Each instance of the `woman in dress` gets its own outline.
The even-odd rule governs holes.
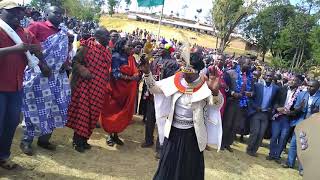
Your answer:
[[[186,56],[182,55],[186,65],[180,69],[182,70],[171,77],[156,82],[150,72],[149,63],[144,61],[140,67],[144,75],[144,79],[150,91],[155,97],[156,114],[162,117],[166,117],[164,132],[165,138],[158,168],[153,180],[204,180],[204,159],[203,152],[208,144],[216,145],[218,149],[220,148],[222,132],[220,109],[223,103],[223,97],[219,90],[219,79],[216,67],[210,69],[208,76],[200,76],[200,71],[205,67],[200,53],[190,53]]]
[[[112,76],[109,85],[111,85],[105,88],[108,93],[105,99],[104,107],[101,113],[100,120],[101,127],[109,134],[107,141],[108,146],[113,146],[114,144],[123,145],[123,142],[119,139],[118,134],[122,132],[129,124],[133,117],[137,86],[137,82],[140,78],[138,68],[137,70],[135,59],[133,56],[132,49],[129,45],[129,41],[125,38],[122,38],[117,41],[113,50],[112,61]]]

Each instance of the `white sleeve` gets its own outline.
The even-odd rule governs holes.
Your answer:
[[[153,94],[163,94],[162,90],[160,89],[156,83],[156,82],[153,77],[152,73],[151,72],[148,74],[144,74],[144,76],[143,77],[145,82],[147,86],[149,91]]]

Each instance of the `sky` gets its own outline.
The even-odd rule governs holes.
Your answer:
[[[164,14],[169,15],[171,14],[171,11],[173,11],[173,14],[179,13],[179,16],[183,18],[194,20],[195,18],[193,17],[198,16],[202,22],[203,20],[204,22],[205,18],[209,15],[209,12],[212,7],[212,0],[165,0],[164,10]],[[132,5],[131,3],[130,9],[131,11],[148,12],[161,12],[161,6],[149,9],[150,8],[140,8],[137,6],[137,2],[136,0],[132,0]],[[120,9],[124,10],[126,9],[126,5],[124,0],[122,0],[120,5]],[[293,4],[297,4],[302,0],[291,0],[289,1]],[[198,9],[202,9],[202,13],[200,15],[195,11]],[[23,0],[13,0],[18,3],[22,4]],[[32,0],[24,0],[26,4],[30,2]],[[188,8],[183,9],[183,7],[187,4]]]

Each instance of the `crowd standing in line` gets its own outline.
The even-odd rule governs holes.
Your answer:
[[[145,138],[141,148],[148,148],[154,145],[154,129],[157,124],[158,135],[156,143],[156,158],[160,159],[154,179],[204,179],[204,160],[203,151],[213,145],[220,150],[233,151],[232,146],[237,134],[248,137],[247,155],[255,157],[264,137],[271,136],[268,159],[281,164],[281,158],[286,145],[290,143],[287,161],[282,166],[286,168],[293,168],[297,158],[297,147],[294,129],[299,123],[313,114],[319,112],[320,100],[319,81],[302,75],[273,69],[261,63],[253,56],[230,56],[213,49],[192,45],[186,40],[178,41],[174,39],[157,38],[146,30],[137,29],[131,33],[120,32],[99,27],[93,22],[82,23],[73,18],[64,18],[62,9],[58,7],[50,7],[43,12],[31,11],[9,0],[0,1],[1,20],[13,30],[21,42],[17,44],[2,24],[0,29],[0,167],[13,170],[17,165],[9,159],[12,140],[22,112],[23,116],[23,135],[20,145],[22,152],[30,156],[34,155],[32,144],[34,137],[38,137],[37,146],[54,152],[56,146],[49,141],[55,128],[69,127],[74,131],[72,144],[75,150],[82,153],[91,148],[88,140],[96,126],[102,127],[108,135],[106,142],[108,146],[125,145],[118,135],[130,125],[134,114],[141,114],[145,123]],[[28,51],[38,58],[40,72],[27,64],[31,60],[24,54]],[[303,175],[303,168],[298,159],[300,175]],[[139,84],[144,85],[139,99]]]

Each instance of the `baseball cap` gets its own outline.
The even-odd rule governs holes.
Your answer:
[[[20,8],[24,8],[17,3],[11,0],[3,0],[1,1],[0,2],[0,9],[5,9],[9,10],[7,9]]]

